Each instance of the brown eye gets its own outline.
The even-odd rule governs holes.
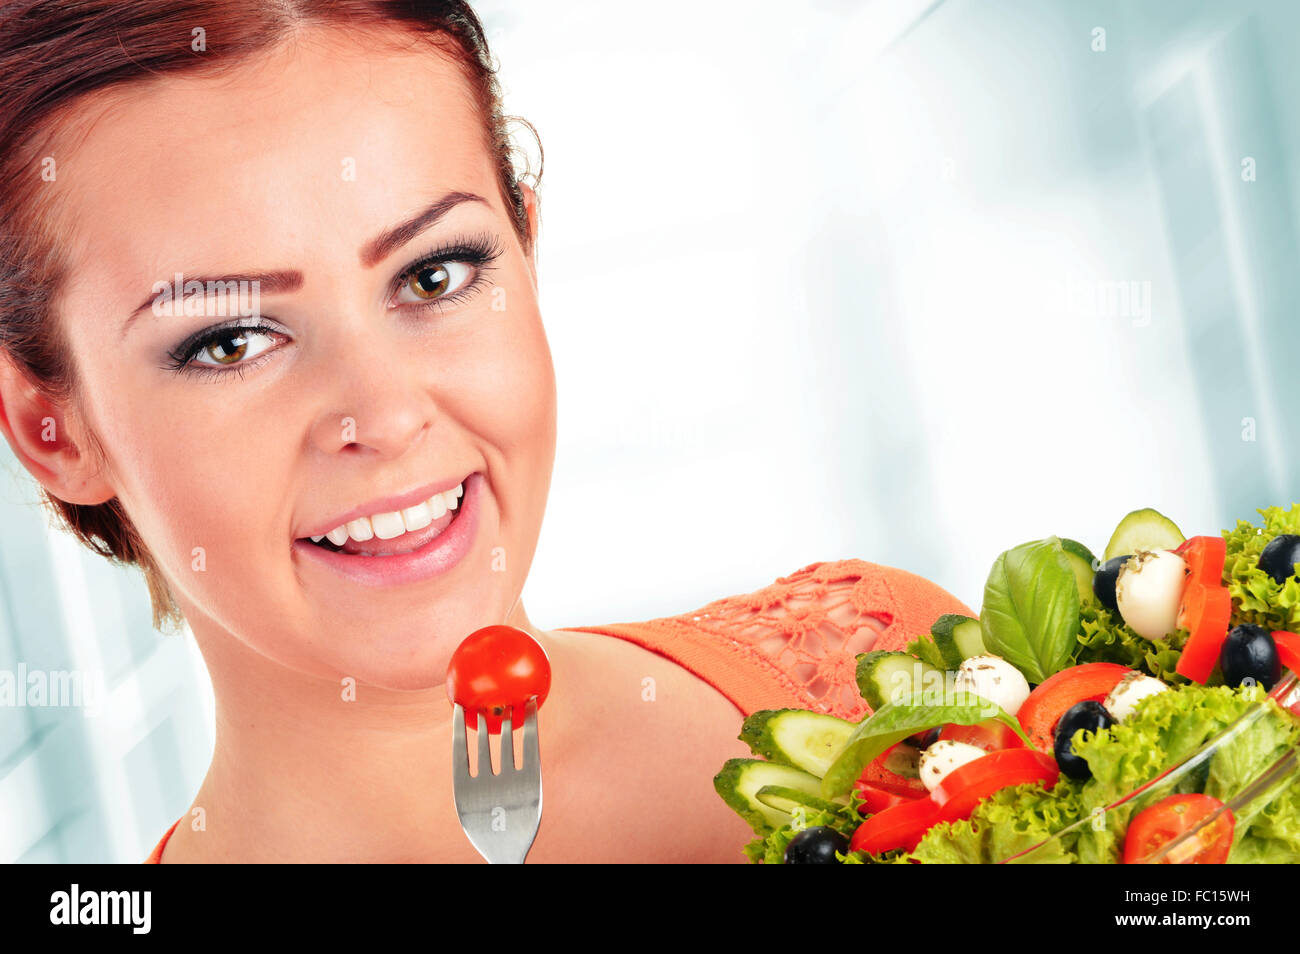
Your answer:
[[[208,369],[247,365],[249,359],[266,352],[273,345],[278,333],[269,328],[259,326],[218,329],[206,335],[188,348],[183,356],[178,354],[172,356],[178,361],[177,368],[191,363]]]
[[[467,286],[474,276],[477,267],[463,262],[443,261],[420,266],[409,273],[398,288],[395,305],[412,304],[449,297]]]
[[[425,299],[434,299],[445,293],[451,282],[450,274],[445,266],[441,264],[422,268],[413,273],[407,283],[408,287],[418,296]]]
[[[248,349],[248,339],[246,335],[236,332],[223,334],[209,343],[203,349],[206,354],[214,359],[220,364],[225,365],[238,363],[244,356]]]

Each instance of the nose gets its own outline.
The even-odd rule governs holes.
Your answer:
[[[327,406],[314,423],[311,435],[313,444],[326,453],[370,453],[386,459],[401,457],[432,426],[438,410],[426,369],[422,377],[416,373],[421,362],[414,360],[410,340],[401,340],[400,335],[373,331],[369,333],[370,345],[351,348],[344,358],[331,358],[321,375],[336,384]]]

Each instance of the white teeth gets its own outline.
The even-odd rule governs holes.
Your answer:
[[[401,512],[385,512],[371,517],[370,521],[376,537],[383,540],[392,539],[405,533],[406,529]]]
[[[348,535],[353,539],[359,542],[363,542],[373,538],[375,534],[370,518],[364,517],[360,517],[349,522],[345,525]]]
[[[405,509],[400,513],[406,532],[413,532],[426,528],[435,518],[428,502],[424,502]]]
[[[428,527],[433,521],[445,516],[448,511],[457,509],[464,491],[463,482],[452,489],[433,495],[429,500],[397,512],[387,512],[354,519],[322,536],[310,537],[315,543],[326,537],[337,546],[342,546],[349,538],[362,542],[375,538],[386,540]]]
[[[324,535],[314,535],[309,538],[314,542],[319,543],[323,538],[324,540]]]

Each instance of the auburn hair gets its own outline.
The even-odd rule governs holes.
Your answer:
[[[527,177],[540,184],[543,161],[540,140],[527,120],[503,114],[500,87],[482,23],[468,3],[449,0],[49,0],[0,0],[0,185],[0,359],[8,358],[35,389],[60,406],[81,406],[72,357],[52,307],[67,271],[64,246],[53,232],[40,187],[45,156],[81,98],[97,90],[128,87],[166,74],[215,74],[235,68],[310,24],[396,29],[458,63],[482,116],[481,135],[496,170],[500,193],[525,251],[531,251],[532,239],[520,184]],[[117,497],[97,506],[64,502],[42,487],[39,493],[55,524],[113,563],[139,566],[148,584],[155,628],[180,627],[184,618],[156,562]],[[535,176],[513,144],[509,128],[513,121],[526,126],[537,141],[539,164]],[[104,460],[103,447],[91,432],[88,448]]]

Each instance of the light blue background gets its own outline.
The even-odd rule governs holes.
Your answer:
[[[1299,330],[1294,315],[1300,190],[1299,5],[1285,2],[927,2],[693,3],[688,19],[609,3],[534,0],[480,4],[512,110],[536,124],[546,150],[539,260],[542,302],[560,384],[560,440],[548,514],[524,599],[534,623],[549,628],[666,616],[763,585],[813,561],[857,557],[919,572],[979,609],[984,576],[999,550],[1054,532],[1100,549],[1124,512],[1152,505],[1190,533],[1215,532],[1267,505],[1300,499],[1296,460]],[[102,672],[108,694],[95,717],[73,708],[0,709],[0,859],[23,861],[139,861],[188,805],[205,772],[212,745],[212,696],[191,638],[153,633],[143,581],[49,532],[29,477],[2,446],[9,481],[0,478],[0,667]]]

